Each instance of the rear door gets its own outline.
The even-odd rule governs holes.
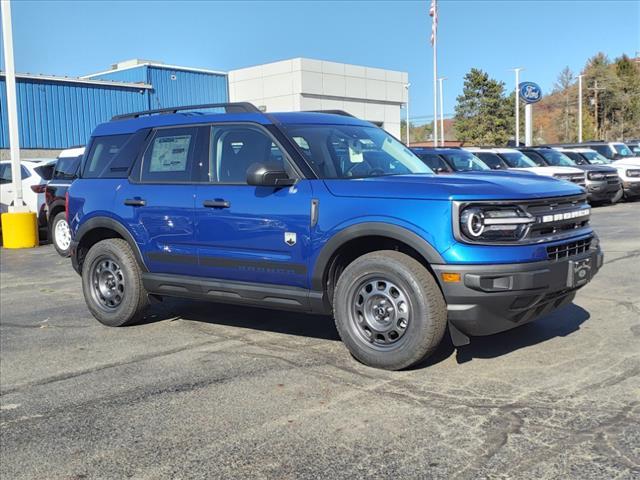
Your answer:
[[[161,128],[152,132],[146,146],[137,161],[129,181],[123,183],[117,191],[115,203],[132,232],[141,244],[142,255],[149,270],[154,273],[170,273],[186,275],[193,275],[197,265],[197,252],[194,242],[194,203],[196,191],[196,179],[200,176],[198,169],[207,167],[206,129],[195,126]]]
[[[307,286],[307,263],[310,251],[311,186],[309,181],[300,179],[294,186],[279,188],[249,186],[246,181],[248,167],[254,163],[280,164],[292,177],[296,176],[291,162],[284,150],[263,126],[248,124],[221,124],[212,126],[210,131],[209,166],[206,183],[199,185],[195,202],[196,216],[195,240],[198,246],[199,263],[198,272],[203,277],[253,283],[265,283],[303,287]]]

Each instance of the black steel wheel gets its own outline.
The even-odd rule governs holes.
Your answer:
[[[86,304],[93,316],[102,323],[109,326],[125,326],[136,322],[141,319],[148,304],[148,295],[142,283],[141,270],[130,247],[124,239],[107,239],[98,242],[90,248],[83,263],[82,272],[82,284]]]
[[[373,367],[395,370],[406,368],[422,360],[435,351],[445,332],[447,315],[446,304],[435,280],[426,267],[412,257],[396,251],[378,251],[361,256],[347,266],[337,282],[333,298],[333,310],[337,328],[343,341],[353,356],[363,363]]]

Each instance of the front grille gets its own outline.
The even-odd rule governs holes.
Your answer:
[[[578,174],[576,175],[572,175],[568,180],[582,187],[586,186],[585,175],[583,174]]]
[[[547,247],[547,255],[549,260],[556,261],[565,258],[574,256],[585,252],[589,250],[592,242],[592,237],[588,238]]]
[[[611,173],[606,175],[606,180],[608,184],[618,184],[620,183],[620,179],[617,173]]]
[[[552,241],[555,239],[560,239],[568,234],[577,233],[576,231],[585,227],[589,224],[589,216],[575,218],[555,220],[551,222],[543,222],[539,221],[532,225],[527,235],[527,239],[535,241]],[[533,202],[524,206],[527,212],[537,218],[541,219],[549,215],[561,214],[578,209],[589,208],[584,196],[576,197],[548,199],[538,202]]]

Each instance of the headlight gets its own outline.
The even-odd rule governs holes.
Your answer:
[[[472,241],[517,241],[523,238],[530,226],[536,220],[517,206],[472,206],[465,207],[460,213],[459,220],[460,230],[465,237]]]
[[[589,172],[588,171],[587,176],[589,180],[597,181],[601,181],[606,179],[606,174],[598,172]]]
[[[572,181],[571,180],[573,176],[572,174],[554,174],[553,177],[559,179],[568,181]]]
[[[627,177],[640,177],[640,170],[634,169],[632,170],[626,170],[626,172],[625,172]]]

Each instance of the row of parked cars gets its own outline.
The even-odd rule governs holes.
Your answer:
[[[68,256],[71,242],[71,237],[66,214],[66,193],[69,186],[77,177],[80,164],[84,151],[84,146],[63,150],[56,159],[28,159],[22,160],[21,165],[23,200],[32,212],[37,214],[39,231],[41,238],[48,238],[53,244],[59,254],[63,256]],[[0,193],[2,212],[6,212],[14,197],[11,165],[10,161],[2,161],[0,165]]]
[[[584,188],[591,204],[599,204],[614,203],[622,199],[631,200],[640,197],[640,157],[629,147],[623,143],[590,142],[579,144],[570,144],[512,148],[482,147],[446,148],[416,147],[412,149],[432,170],[439,174],[497,170],[517,172],[528,172],[572,182]]]

